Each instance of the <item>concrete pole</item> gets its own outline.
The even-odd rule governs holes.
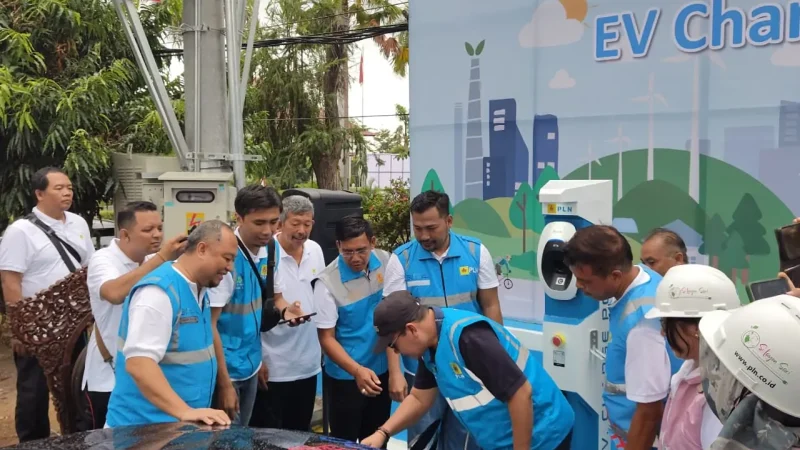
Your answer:
[[[224,37],[225,21],[223,10],[223,1],[213,0],[183,0],[184,41],[186,138],[189,149],[196,154],[230,154],[228,118],[225,113],[228,100],[226,76],[225,45]],[[200,159],[194,166],[204,171],[230,171],[230,165],[222,161]]]

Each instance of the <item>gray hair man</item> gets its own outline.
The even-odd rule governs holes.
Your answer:
[[[675,266],[688,263],[687,248],[682,238],[676,232],[663,228],[656,228],[650,232],[643,242],[641,250],[641,261],[650,268],[662,276],[666,274],[669,269]]]
[[[265,408],[272,419],[265,426],[269,428],[279,428],[305,431],[309,429],[316,396],[317,376],[320,372],[321,351],[315,328],[309,326],[295,327],[277,327],[262,335],[262,351],[264,363],[269,367],[268,389],[256,400],[256,408]],[[316,311],[313,300],[312,280],[316,279],[325,267],[325,262],[321,247],[309,239],[314,223],[314,208],[310,200],[303,196],[293,195],[283,199],[280,218],[281,232],[276,238],[278,244],[276,281],[279,285],[286,300],[299,302],[303,312],[312,313]]]
[[[233,267],[238,248],[237,241],[232,229],[221,221],[211,220],[200,224],[187,238],[185,253],[174,262],[165,262],[133,287],[124,305],[119,329],[115,372],[116,383],[110,399],[105,427],[113,427],[182,421],[202,422],[209,425],[217,424],[230,425],[230,419],[224,411],[209,409],[216,379],[217,365],[213,342],[211,310],[206,289],[216,287]]]

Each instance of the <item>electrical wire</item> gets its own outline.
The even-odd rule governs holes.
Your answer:
[[[314,22],[320,20],[345,16],[350,16],[354,13],[348,12],[340,13],[322,16],[317,16],[307,19],[291,22],[286,22],[278,24],[261,27],[262,30],[280,29],[284,28],[288,25],[294,25],[302,23]],[[371,11],[395,6],[408,5],[407,0],[402,2],[393,3],[382,6],[377,6],[360,10],[362,11]]]
[[[289,117],[283,118],[258,118],[248,117],[245,121],[271,122],[278,121],[296,121],[319,120],[323,120],[328,119],[332,120],[349,119],[374,118],[385,117],[406,117],[410,115],[407,113],[400,114],[395,113],[391,114],[381,114],[365,115],[349,116],[327,117],[305,118],[293,118]]]
[[[376,36],[406,31],[408,30],[408,23],[377,26],[303,36],[295,36],[255,41],[252,48],[266,48],[287,45],[307,44],[328,45],[337,45],[348,44],[371,38]],[[154,56],[167,57],[179,56],[183,54],[184,49],[161,49],[153,51]],[[246,49],[246,45],[242,44],[242,49]]]

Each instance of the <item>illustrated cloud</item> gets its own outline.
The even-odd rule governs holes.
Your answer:
[[[800,43],[786,43],[772,54],[771,59],[772,64],[776,66],[795,67],[800,67]]]
[[[554,77],[550,80],[548,85],[552,89],[568,89],[574,87],[576,84],[576,80],[570,76],[566,69],[560,69],[555,73]]]
[[[566,12],[560,2],[556,0],[546,0],[534,12],[532,20],[523,27],[518,36],[519,43],[524,48],[560,46],[576,42],[582,37],[584,30],[584,25],[576,19],[566,19]]]

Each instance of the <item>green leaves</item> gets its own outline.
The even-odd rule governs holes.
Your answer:
[[[105,0],[2,0],[0,10],[0,135],[5,147],[0,159],[0,233],[11,218],[18,217],[34,203],[29,190],[31,173],[47,165],[63,167],[72,178],[76,195],[73,210],[88,219],[96,214],[100,202],[109,201],[114,192],[110,174],[110,153],[129,143],[138,148],[151,149],[133,130],[144,115],[141,105],[150,101],[143,81],[132,61],[132,54],[112,4]],[[166,26],[179,22],[180,16],[170,18],[163,11],[179,2],[175,0],[165,0],[142,11],[142,20],[148,35],[162,36]],[[147,130],[155,135],[165,135],[163,130]],[[145,110],[152,111],[151,103]]]
[[[477,56],[481,55],[485,45],[485,40],[482,40],[477,46],[475,51],[476,55]]]
[[[469,43],[465,41],[465,47],[468,54],[468,55],[473,56],[480,56],[484,49],[485,45],[485,40],[481,40],[475,48]]]

